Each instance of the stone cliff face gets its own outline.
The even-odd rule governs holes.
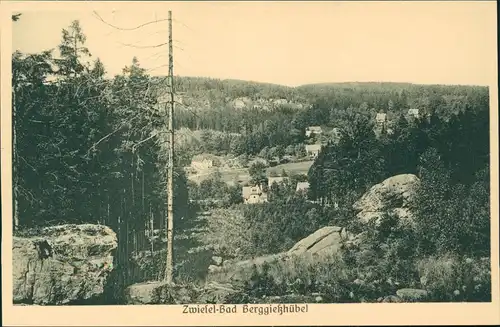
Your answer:
[[[377,225],[384,214],[393,214],[400,219],[411,222],[413,218],[411,210],[411,204],[414,198],[416,190],[420,182],[417,176],[410,174],[401,174],[389,178],[380,183],[375,185],[358,200],[352,207],[358,212],[357,217],[362,221],[366,223],[373,219]]]
[[[98,225],[85,224],[83,225],[64,225],[45,228],[33,237],[13,237],[13,299],[14,303],[46,305],[76,304],[91,303],[103,297],[106,288],[110,282],[113,265],[114,252],[117,248],[117,236],[109,227]]]

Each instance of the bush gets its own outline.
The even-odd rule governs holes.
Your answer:
[[[263,266],[260,270],[255,266],[250,279],[245,285],[243,292],[256,301],[261,301],[266,297],[292,295],[297,297],[304,296],[310,296],[317,293],[321,295],[323,302],[338,303],[361,302],[374,302],[379,297],[383,295],[383,290],[379,289],[376,283],[367,283],[360,279],[363,275],[357,270],[353,270],[337,255],[322,257],[302,256],[292,257],[285,261],[278,261]],[[281,300],[286,302],[286,297]]]
[[[491,301],[491,285],[490,262],[489,258],[473,258],[461,257],[451,254],[440,256],[434,256],[425,258],[418,261],[417,266],[421,285],[430,293],[432,301],[449,301],[486,302]]]
[[[206,229],[199,235],[200,242],[204,244],[213,250],[214,254],[226,258],[243,259],[245,256],[254,254],[256,252],[255,247],[259,245],[252,242],[253,234],[255,228],[252,228],[252,224],[243,214],[239,207],[235,207],[228,209],[221,208],[213,210],[211,215],[207,221]]]

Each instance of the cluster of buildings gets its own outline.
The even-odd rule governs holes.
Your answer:
[[[381,125],[387,123],[388,119],[387,118],[387,114],[383,112],[379,112],[381,113],[377,113],[375,119],[376,123]],[[420,114],[419,109],[416,109],[412,108],[414,109],[409,109],[407,113],[407,117],[416,119],[420,117]]]
[[[322,148],[322,144],[318,143],[316,144],[306,144],[305,146],[307,154],[311,159],[315,159],[319,154]],[[305,135],[307,138],[311,138],[314,136],[319,136],[323,134],[323,129],[319,126],[308,126],[305,131]],[[376,114],[375,120],[377,125],[382,126],[386,126],[388,120],[386,112],[380,112]],[[418,110],[413,108],[408,110],[407,117],[411,119],[418,119],[420,116],[419,108]],[[340,137],[340,128],[334,128],[331,133],[335,140]]]
[[[266,188],[261,185],[245,186],[242,189],[242,196],[245,204],[251,204],[264,203],[268,201],[268,194],[267,190],[275,183],[279,184],[287,181],[289,177],[268,177],[268,184]],[[216,166],[217,159],[211,155],[200,155],[194,157],[191,164],[191,167],[198,170],[208,169]],[[320,142],[315,144],[306,144],[305,149],[307,154],[311,159],[315,159],[321,151],[323,145]],[[323,129],[319,126],[308,126],[305,131],[305,136],[311,138],[314,136],[319,136],[323,134]],[[376,114],[375,120],[378,125],[385,125],[388,121],[387,114],[383,112],[380,112]],[[296,186],[296,192],[307,192],[309,188],[309,182],[299,182]],[[406,115],[410,118],[419,118],[420,114],[418,109],[409,109]],[[332,135],[336,137],[340,136],[340,131],[337,127],[332,130]]]
[[[268,192],[260,185],[255,185],[253,186],[244,186],[242,189],[242,194],[243,200],[245,204],[253,204],[264,203],[268,201]],[[268,177],[268,190],[274,183],[279,184],[288,181],[288,177]],[[301,193],[307,193],[309,186],[309,182],[298,182],[296,188],[296,192]]]
[[[318,143],[316,144],[306,144],[305,147],[306,152],[310,159],[314,159],[318,156],[320,151],[321,151],[322,146],[323,145]],[[308,126],[310,127],[306,127],[305,134],[306,138],[311,138],[314,136],[320,136],[324,133],[323,132],[322,128],[319,126]]]

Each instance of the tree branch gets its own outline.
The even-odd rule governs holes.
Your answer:
[[[123,125],[121,126],[112,132],[103,137],[91,146],[88,150],[86,155],[88,156],[91,150],[95,150],[96,146],[106,139],[113,135],[122,129],[124,127]]]
[[[93,11],[94,15],[98,18],[97,19],[109,26],[116,29],[121,30],[131,31],[132,30],[136,30],[145,26],[152,24],[158,23],[163,21],[167,21],[169,19],[159,19],[142,24],[135,27],[129,28],[125,28],[116,26],[107,22],[95,11]]]
[[[156,133],[147,138],[137,143],[132,146],[132,151],[135,152],[135,149],[141,144],[159,135],[157,134],[159,133]]]

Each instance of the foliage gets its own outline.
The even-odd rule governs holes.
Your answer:
[[[164,119],[151,88],[152,80],[134,57],[130,66],[124,68],[122,74],[110,79],[105,78],[105,68],[99,59],[90,62],[91,53],[85,46],[86,38],[77,20],[62,32],[62,37],[57,56],[51,51],[34,54],[13,53],[12,60],[14,152],[14,198],[16,205],[15,220],[24,228],[62,223],[97,223],[109,225],[119,236],[118,266],[125,264],[131,251],[148,247],[144,234],[146,229],[161,228],[165,221],[166,175],[165,140]],[[182,218],[189,218],[186,178],[182,170],[178,170],[174,176],[176,216],[182,230]]]
[[[188,190],[190,199],[196,201],[212,201],[214,205],[218,203],[223,207],[229,207],[234,204],[242,203],[242,194],[241,196],[242,189],[240,185],[229,185],[223,181],[220,172],[216,172],[211,174],[209,178],[203,180],[199,185],[193,182],[189,184]]]
[[[476,174],[476,181],[468,187],[462,184],[453,184],[449,172],[444,168],[436,149],[431,149],[422,155],[420,168],[422,181],[414,206],[415,208],[420,249],[423,254],[450,252],[473,255],[487,255],[490,251],[490,244],[489,239],[490,235],[489,190],[489,169],[488,165]]]
[[[490,255],[489,90],[483,87],[399,84],[393,83],[348,83],[307,85],[294,88],[240,81],[176,77],[177,89],[185,101],[176,110],[176,127],[199,131],[201,136],[178,144],[174,182],[176,231],[181,232],[191,227],[194,210],[188,200],[214,199],[218,203],[202,239],[222,256],[242,258],[283,251],[305,236],[328,224],[345,226],[352,231],[367,233],[366,247],[359,252],[345,251],[343,260],[310,264],[289,278],[286,286],[267,277],[291,274],[285,269],[254,276],[253,297],[266,290],[304,292],[319,290],[337,301],[373,300],[377,294],[392,292],[396,286],[418,287],[418,274],[432,280],[426,286],[437,300],[484,299],[489,279],[485,265],[475,258]],[[119,265],[127,265],[129,254],[149,250],[145,234],[155,229],[165,229],[168,147],[164,108],[158,105],[158,95],[164,91],[165,79],[149,76],[136,58],[115,77],[105,79],[105,67],[99,59],[92,60],[81,25],[76,20],[62,32],[57,54],[52,50],[31,54],[16,52],[12,54],[14,221],[21,229],[61,223],[99,223],[108,225],[116,231],[120,240]],[[295,193],[295,184],[305,178],[291,174],[290,180],[269,190],[269,203],[241,206],[241,186],[227,186],[217,173],[199,185],[189,184],[181,166],[187,164],[195,153],[233,154],[246,166],[250,157],[257,155],[267,160],[305,157],[305,128],[312,125],[339,129],[340,137],[329,131],[320,138],[325,144],[308,173],[310,201]],[[387,215],[378,227],[360,225],[352,211],[352,204],[370,187],[388,177],[404,173],[417,174],[421,181],[414,204],[414,226],[406,226]],[[266,183],[265,166],[256,162],[249,169],[253,182]],[[376,112],[387,112],[388,126],[374,126]],[[455,256],[451,268],[439,266],[439,260],[450,253]],[[161,271],[161,259],[147,258],[150,271]],[[418,108],[422,119],[408,119],[408,108]],[[233,102],[237,99],[244,103],[244,108],[235,109]],[[322,273],[327,277],[318,287],[316,282]],[[290,286],[298,278],[305,282]],[[11,20],[23,19],[18,13]],[[354,283],[359,278],[364,284]]]
[[[357,247],[344,247],[338,255],[316,257],[301,255],[284,261],[280,260],[270,262],[259,268],[254,267],[249,281],[245,284],[244,289],[248,301],[261,302],[265,297],[275,296],[320,294],[324,302],[342,303],[357,302],[377,302],[389,295],[394,295],[398,289],[411,288],[427,290],[428,295],[425,301],[470,301],[483,302],[491,300],[491,287],[490,262],[488,258],[472,258],[449,253],[436,256],[418,256],[415,245],[417,240],[411,225],[406,225],[390,216],[385,216],[379,226],[371,225],[366,227],[362,243]]]
[[[266,168],[265,164],[260,161],[257,161],[250,166],[249,170],[249,174],[251,178],[251,182],[255,185],[259,185],[265,183],[267,178],[265,170]]]
[[[384,169],[384,159],[369,120],[359,114],[352,114],[350,119],[351,123],[344,128],[342,136],[338,144],[332,142],[319,154],[309,172],[309,179],[312,198],[328,203],[335,201],[339,206],[348,207],[352,206],[352,200],[360,196],[371,186],[386,176]]]
[[[255,230],[253,224],[243,215],[242,211],[237,208],[219,208],[212,211],[211,216],[207,221],[207,225],[204,232],[200,234],[200,239],[202,243],[207,245],[213,250],[215,254],[227,258],[236,258],[240,259],[252,254],[255,246],[252,241],[254,237]]]
[[[420,281],[423,285],[431,294],[432,301],[454,302],[458,301],[479,302],[487,302],[491,301],[491,264],[489,258],[479,258],[461,257],[450,253],[439,256],[434,256],[423,258],[417,262],[417,267],[420,277]]]

